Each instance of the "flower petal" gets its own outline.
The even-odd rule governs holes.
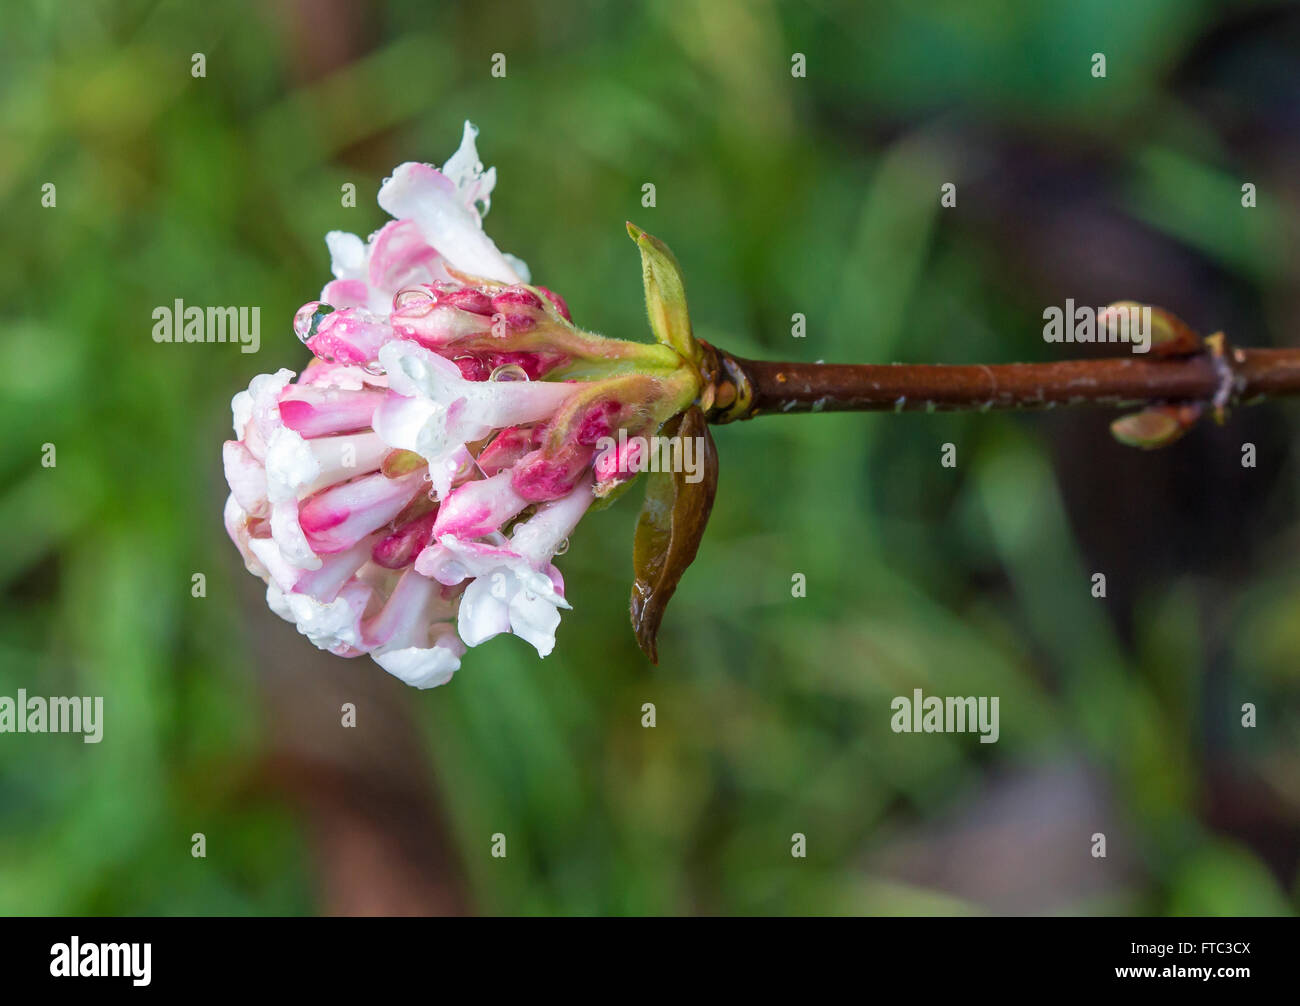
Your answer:
[[[336,279],[343,280],[366,279],[367,246],[358,235],[342,231],[329,231],[326,236],[326,244],[331,256],[331,270]]]
[[[370,558],[370,554],[379,536],[373,535],[363,539],[351,548],[322,558],[321,566],[314,571],[301,571],[293,587],[294,592],[304,594],[322,602],[328,602],[334,600],[342,588]]]
[[[461,539],[471,539],[483,536],[500,529],[502,524],[520,512],[529,502],[513,490],[510,471],[504,471],[490,478],[468,482],[453,490],[441,503],[434,527],[434,536],[453,535]]]
[[[223,514],[226,530],[242,556],[247,570],[254,575],[264,579],[268,577],[269,572],[251,549],[251,536],[248,529],[248,515],[238,502],[233,492],[227,499]]]
[[[351,308],[368,308],[370,303],[370,288],[364,280],[358,279],[333,280],[321,290],[320,301],[336,309]]]
[[[465,646],[448,623],[434,627],[433,643],[429,648],[411,647],[374,652],[371,657],[384,669],[407,684],[420,689],[426,689],[448,683],[460,666],[460,658],[465,651]]]
[[[572,532],[594,500],[590,484],[582,484],[564,497],[540,507],[533,516],[517,525],[511,534],[511,547],[537,569],[550,561],[561,544]]]
[[[263,516],[267,513],[267,480],[265,468],[252,454],[242,442],[228,440],[223,446],[223,463],[226,480],[239,507],[248,514]]]
[[[305,570],[315,570],[321,568],[322,560],[313,549],[299,522],[299,507],[296,500],[288,500],[271,506],[270,524],[272,537],[286,561]]]
[[[522,588],[512,598],[509,605],[509,620],[512,633],[534,646],[540,657],[545,657],[553,650],[555,643],[555,632],[561,620],[557,607],[538,594]]]
[[[460,636],[467,646],[476,646],[499,634],[510,631],[510,615],[507,603],[492,595],[490,581],[479,578],[472,581],[466,589],[458,611],[457,629]]]
[[[374,411],[383,400],[384,393],[377,390],[346,390],[298,385],[286,392],[279,401],[280,417],[286,426],[308,439],[334,434],[364,430],[371,427]]]
[[[372,310],[387,312],[391,310],[393,295],[407,286],[431,282],[445,274],[434,267],[440,255],[424,238],[413,220],[395,220],[388,223],[376,233],[370,246],[368,275],[369,285],[374,294],[371,305]]]
[[[381,473],[376,473],[324,490],[306,500],[298,509],[298,520],[306,541],[315,553],[330,554],[346,550],[363,538],[397,516],[422,485],[422,473],[416,472],[398,479],[389,479]]]
[[[353,580],[344,586],[334,601],[323,603],[307,595],[294,593],[284,594],[283,600],[300,632],[319,648],[342,654],[355,651],[366,652],[369,648],[364,641],[362,631],[362,619],[374,589],[360,580]]]
[[[454,418],[466,429],[498,429],[536,421],[551,416],[574,392],[573,386],[562,382],[540,381],[515,382],[505,381],[466,381],[454,364],[423,347],[407,341],[397,340],[386,344],[379,350],[379,360],[389,377],[390,388],[398,394],[410,397],[422,397],[448,407],[448,423]],[[453,416],[451,406],[462,399],[466,402],[458,415]]]
[[[476,148],[477,129],[468,121],[464,121],[461,144],[457,150],[443,165],[442,173],[454,184],[463,203],[480,217],[485,216],[490,208],[491,195],[496,183],[495,168],[484,169]]]
[[[461,272],[506,283],[522,282],[522,276],[483,231],[479,213],[466,204],[465,195],[450,178],[428,164],[408,162],[398,166],[380,189],[378,201],[382,208],[399,220],[410,219],[418,226],[426,242],[437,250]],[[481,191],[481,185],[472,187],[474,191]]]

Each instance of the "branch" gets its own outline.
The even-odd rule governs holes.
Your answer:
[[[709,346],[706,350],[706,375],[713,379],[705,397],[709,421],[721,424],[768,414],[832,411],[936,411],[1047,408],[1068,404],[1119,407],[1208,404],[1219,410],[1238,403],[1252,404],[1266,397],[1300,394],[1300,349],[1234,349],[1217,336],[1204,341],[1205,348],[1195,354],[1174,357],[1156,355],[1055,362],[982,365],[863,365],[788,363],[739,359]]]

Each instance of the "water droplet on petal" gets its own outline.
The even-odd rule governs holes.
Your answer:
[[[495,368],[489,376],[489,380],[503,382],[529,381],[530,379],[525,369],[517,364],[504,364]]]
[[[418,317],[428,314],[433,308],[436,302],[434,294],[426,288],[417,286],[403,289],[394,294],[392,305],[393,312],[403,311],[405,315]]]
[[[336,310],[330,305],[316,300],[305,304],[296,312],[293,323],[294,332],[300,340],[305,343],[318,332],[321,321]]]
[[[422,361],[409,357],[403,357],[400,362],[400,366],[403,372],[413,381],[423,381],[426,376],[426,368]]]
[[[366,373],[375,376],[380,376],[386,373],[385,369],[375,360],[364,364],[363,368]]]
[[[553,554],[557,556],[565,554],[569,550],[570,544],[568,537],[562,539]]]

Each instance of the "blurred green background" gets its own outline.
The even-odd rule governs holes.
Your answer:
[[[105,696],[105,740],[0,734],[0,911],[10,914],[585,913],[1293,913],[1300,902],[1300,649],[1296,406],[1259,405],[1152,455],[1110,441],[1105,412],[772,417],[717,430],[722,482],[706,542],[668,612],[656,669],[638,655],[625,611],[639,491],[584,521],[561,565],[573,605],[545,662],[514,637],[473,650],[448,688],[408,690],[372,663],[323,655],[270,613],[223,531],[220,444],[229,434],[229,400],[256,373],[305,364],[289,320],[328,278],[327,229],[369,233],[386,219],[373,200],[379,182],[401,160],[444,161],[470,118],[499,177],[487,230],[568,301],[581,326],[648,339],[629,218],[669,242],[684,266],[697,334],[738,354],[779,359],[991,363],[1084,353],[1041,341],[1044,307],[1143,299],[1246,345],[1294,345],[1300,294],[1300,14],[1294,6],[1149,0],[913,2],[473,3],[44,3],[0,7],[0,186],[6,251],[0,278],[0,529],[0,692]],[[919,687],[928,695],[999,695],[1002,738],[892,733],[889,700]],[[151,311],[178,298],[192,305],[260,305],[262,349],[153,343]],[[957,184],[957,207],[940,208],[939,185]],[[357,728],[340,727],[341,703],[357,704]],[[1108,598],[1090,596],[1092,573],[1107,574]],[[1243,702],[1257,704],[1258,727],[1240,726]],[[507,835],[508,857],[490,857],[492,834]],[[1257,185],[1258,207],[1241,207],[1242,183]],[[1258,446],[1257,468],[1240,465],[1244,441]],[[1093,833],[1107,834],[1107,858],[1090,856]],[[807,338],[791,338],[792,314],[807,315]],[[57,445],[57,468],[40,467],[44,443]],[[807,598],[791,597],[792,574],[807,576]],[[1106,54],[1107,78],[1092,77],[1092,53]],[[807,858],[791,857],[792,834],[806,835]]]

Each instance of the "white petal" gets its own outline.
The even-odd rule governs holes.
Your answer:
[[[316,475],[297,482],[297,497],[301,499],[329,486],[374,472],[380,468],[384,458],[390,451],[390,447],[373,431],[314,438],[305,441],[305,446],[311,455],[316,467]],[[268,450],[268,468],[271,463],[271,455]],[[307,469],[304,462],[303,473]]]
[[[434,687],[447,683],[460,666],[460,656],[464,651],[465,647],[448,626],[443,628],[434,645],[428,648],[410,647],[373,653],[372,658],[384,669],[409,685],[422,689]]]
[[[326,241],[331,257],[331,270],[336,279],[365,279],[367,274],[368,250],[366,243],[357,235],[342,231],[330,231],[326,236]]]
[[[375,431],[386,444],[393,448],[418,452],[425,441],[423,434],[428,422],[444,410],[441,406],[422,397],[407,397],[390,394],[377,408],[372,419]]]
[[[469,646],[476,646],[501,633],[510,631],[510,617],[508,604],[492,596],[490,582],[485,579],[475,579],[466,589],[459,608],[457,625],[460,638]]]
[[[361,619],[371,592],[371,588],[355,580],[343,588],[336,600],[324,604],[306,595],[291,593],[284,594],[284,602],[288,607],[300,632],[319,648],[329,650],[357,649],[364,648],[361,633]]]
[[[311,484],[321,474],[321,467],[307,441],[294,430],[281,426],[267,440],[266,465],[267,494],[272,504],[299,499],[300,489]]]
[[[460,271],[479,277],[507,283],[521,282],[521,277],[482,229],[480,214],[465,204],[456,184],[445,175],[427,164],[408,162],[398,166],[379,191],[378,200],[381,207],[396,218],[414,220],[427,242]]]
[[[465,380],[454,363],[409,340],[392,340],[379,350],[380,363],[389,375],[391,389],[400,395],[425,398],[446,406],[448,429],[476,431],[485,427],[489,430],[535,421],[549,417],[575,392],[572,386],[562,382],[533,381],[523,382]]]
[[[527,573],[531,568],[513,551],[482,542],[464,541],[452,534],[445,534],[437,539],[438,545],[447,555],[455,560],[468,576],[476,577],[484,576],[497,569],[503,569],[515,576],[515,572]]]
[[[584,482],[563,498],[545,504],[531,517],[517,526],[511,536],[511,547],[538,567],[550,561],[559,545],[571,533],[593,501],[591,485]]]
[[[481,216],[486,215],[490,206],[490,198],[496,182],[495,167],[485,170],[476,148],[478,129],[466,120],[463,129],[461,145],[443,166],[442,173],[453,183],[462,202],[470,209]]]
[[[274,582],[270,582],[267,587],[266,598],[268,606],[273,612],[286,621],[294,624],[295,618],[285,599],[284,593]]]
[[[379,351],[379,363],[388,375],[390,391],[406,397],[426,397],[444,404],[460,395],[460,385],[472,383],[465,380],[456,364],[409,340],[394,340],[385,344]]]
[[[319,569],[312,571],[301,571],[294,585],[294,591],[311,596],[322,602],[333,601],[344,585],[369,561],[373,547],[384,535],[386,528],[375,534],[361,540],[350,549],[323,558]]]
[[[245,512],[259,516],[266,514],[268,491],[266,471],[261,462],[256,459],[242,442],[228,441],[223,446],[223,464],[225,476],[234,498]]]
[[[298,507],[296,501],[286,501],[272,506],[270,521],[272,536],[287,561],[305,570],[315,570],[321,567],[322,561],[311,548],[298,520]]]
[[[535,647],[540,657],[545,657],[553,650],[555,643],[554,633],[560,622],[560,616],[556,606],[537,594],[521,589],[510,602],[509,609],[510,631]]]
[[[287,561],[274,539],[254,538],[249,541],[249,548],[267,570],[273,583],[286,594],[292,591],[303,570]]]
[[[232,411],[232,424],[236,438],[241,439],[245,436],[247,425],[252,416],[253,408],[253,400],[250,392],[245,390],[237,393],[232,399],[231,405]]]
[[[223,516],[226,529],[244,559],[246,569],[252,574],[266,580],[270,573],[250,549],[251,538],[247,526],[248,515],[232,493],[227,499]]]
[[[520,281],[526,284],[531,283],[531,271],[525,261],[507,252],[504,257],[520,278]]]
[[[282,368],[273,374],[261,374],[254,377],[249,386],[249,418],[256,423],[266,436],[282,425],[278,409],[279,398],[284,389],[295,378],[294,372],[286,368]],[[235,419],[238,423],[240,406],[235,403],[241,397],[237,395],[232,403],[232,411],[236,411]]]

